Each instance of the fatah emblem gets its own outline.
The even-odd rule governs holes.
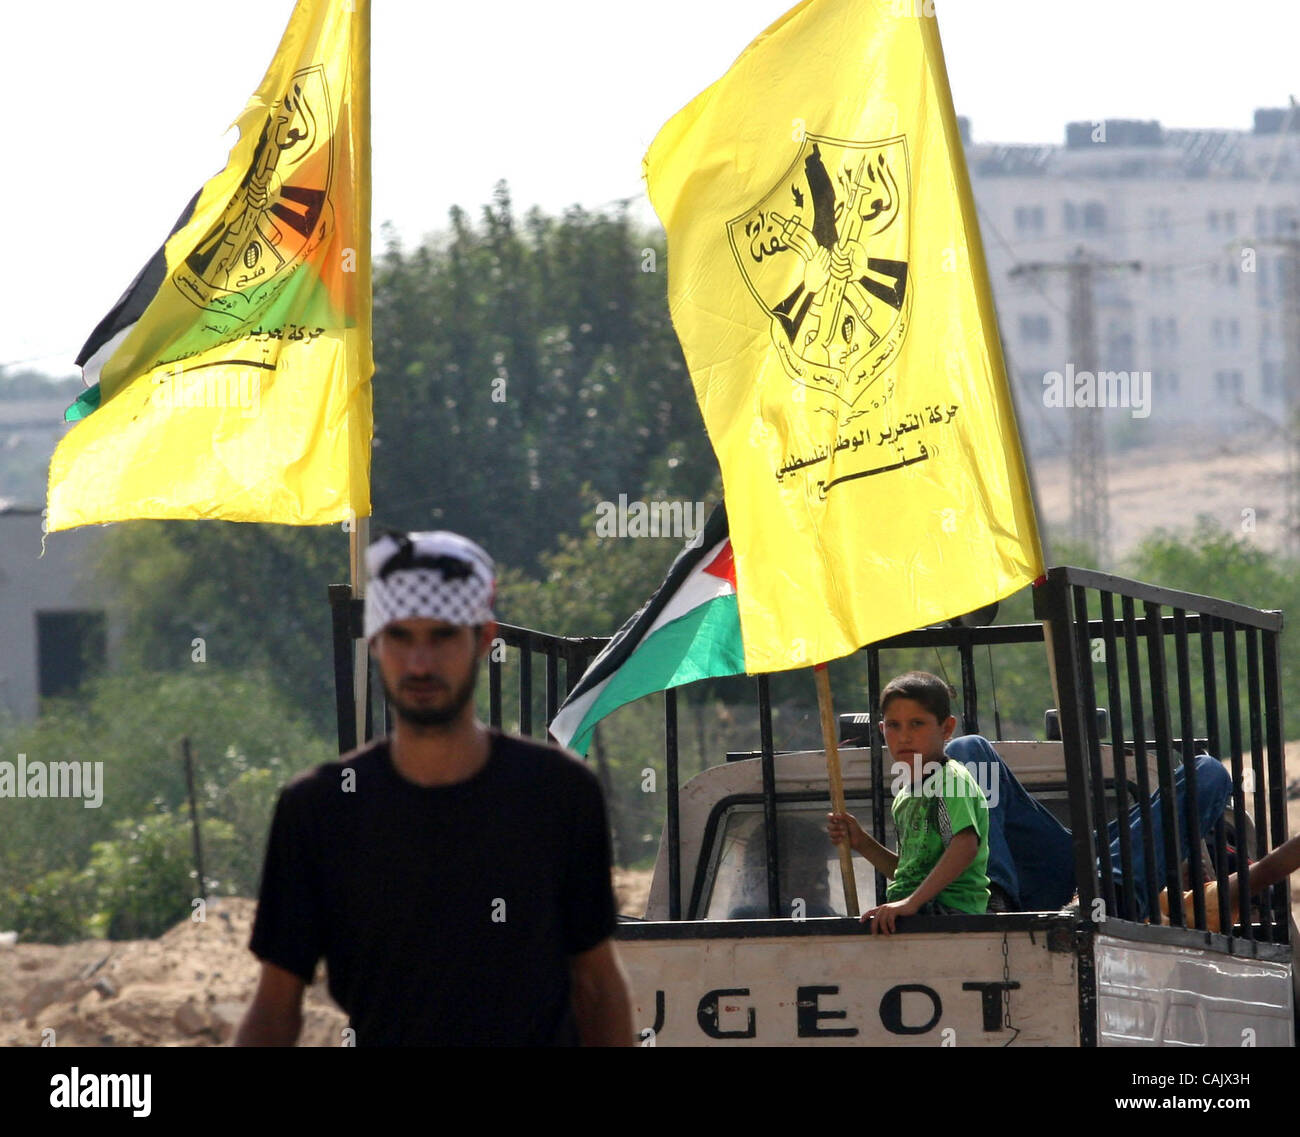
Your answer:
[[[728,224],[730,244],[750,292],[768,315],[772,342],[790,378],[811,392],[823,393],[851,409],[881,377],[899,352],[908,327],[911,297],[908,279],[908,212],[910,181],[906,143],[903,137],[864,143],[807,135],[792,165],[762,201]]]
[[[220,219],[186,259],[173,278],[183,295],[197,306],[242,321],[252,318],[282,289],[293,269],[304,261],[327,235],[332,221],[329,199],[334,161],[334,124],[323,68],[316,66],[297,71],[266,119],[249,168]]]

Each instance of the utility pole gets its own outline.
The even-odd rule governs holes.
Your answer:
[[[1284,552],[1293,557],[1300,554],[1300,225],[1292,220],[1288,237],[1250,238],[1232,249],[1258,257],[1260,249],[1270,247],[1280,250],[1277,258],[1279,330],[1283,347],[1281,386],[1282,413],[1276,418],[1264,412],[1263,416],[1282,434],[1284,455],[1282,537]],[[1257,272],[1265,266],[1256,262],[1254,266]]]
[[[1281,243],[1285,249],[1281,261],[1283,268],[1282,294],[1284,350],[1284,372],[1282,378],[1286,456],[1285,484],[1286,494],[1285,550],[1294,557],[1300,544],[1300,424],[1300,238],[1296,235],[1297,224],[1292,221],[1292,235]]]
[[[1293,556],[1300,552],[1300,227],[1292,220],[1290,235],[1256,242],[1260,245],[1278,247],[1281,251],[1277,264],[1280,270],[1279,306],[1281,310],[1281,332],[1283,344],[1282,407],[1281,423],[1285,450],[1284,495],[1284,547],[1287,554]]]
[[[1101,407],[1073,406],[1071,410],[1069,439],[1070,529],[1072,539],[1084,545],[1100,566],[1109,567],[1111,556],[1108,473],[1103,419],[1098,412]],[[1090,372],[1095,379],[1098,369],[1093,288],[1093,273],[1102,270],[1140,270],[1139,261],[1115,262],[1095,259],[1080,246],[1065,262],[1029,262],[1016,265],[1011,271],[1011,277],[1055,271],[1066,272],[1069,291],[1069,349],[1075,373]]]

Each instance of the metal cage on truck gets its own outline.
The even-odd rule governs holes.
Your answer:
[[[882,650],[939,646],[957,650],[962,733],[980,732],[976,648],[1043,642],[1057,702],[1060,743],[1005,743],[1027,769],[1055,754],[1072,836],[1078,904],[1068,911],[904,918],[895,937],[865,937],[862,925],[844,917],[790,919],[781,896],[780,810],[817,799],[814,754],[781,754],[774,746],[768,677],[754,677],[761,750],[751,759],[708,769],[683,788],[679,770],[676,692],[664,692],[665,819],[647,919],[621,921],[618,940],[631,976],[644,1038],[657,1044],[840,1043],[1125,1045],[1138,1043],[1290,1045],[1295,1036],[1289,883],[1282,881],[1251,901],[1248,865],[1287,838],[1280,659],[1281,613],[1175,591],[1088,570],[1052,568],[1034,590],[1034,624],[925,628],[865,647],[870,708],[879,702]],[[747,809],[761,810],[767,919],[708,919],[701,916],[701,888],[719,826],[701,821],[690,794],[703,778],[718,785],[715,795],[748,779]],[[538,736],[606,639],[564,637],[501,624],[500,638],[513,658],[520,732]],[[340,753],[356,746],[358,731],[351,695],[352,646],[361,633],[361,604],[345,585],[331,587]],[[870,745],[847,755],[846,786],[879,837],[888,829],[885,753],[878,730],[870,731]],[[1197,832],[1195,757],[1205,752],[1226,762],[1234,789],[1229,810],[1208,834]],[[1111,864],[1108,821],[1133,809],[1141,816],[1145,873],[1136,880],[1130,830],[1119,824],[1119,864]],[[1181,874],[1174,772],[1182,766],[1189,809],[1187,884]],[[502,725],[504,663],[495,651],[488,664],[490,722]],[[1164,879],[1155,878],[1150,797],[1157,788],[1166,866]],[[1169,924],[1140,923],[1132,907],[1138,889],[1153,913],[1163,889],[1169,896]],[[1206,878],[1218,881],[1218,932],[1206,907]],[[1242,876],[1239,904],[1229,911],[1227,878],[1234,867]],[[683,841],[683,789],[690,832]],[[363,737],[374,734],[369,707]]]

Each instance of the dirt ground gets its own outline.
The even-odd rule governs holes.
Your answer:
[[[60,946],[36,944],[0,945],[0,1046],[76,1045],[95,1046],[216,1046],[230,1040],[256,987],[258,964],[247,948],[255,906],[252,899],[230,898],[209,903],[203,922],[183,921],[156,940],[114,942],[93,940]],[[346,1018],[329,997],[321,978],[306,993],[301,1045],[339,1045]],[[614,877],[621,912],[636,916],[644,913],[651,872],[619,872]]]
[[[1187,530],[1202,513],[1268,551],[1277,552],[1284,548],[1285,480],[1286,454],[1277,436],[1261,433],[1163,442],[1110,454],[1107,461],[1112,549],[1121,557],[1153,529]],[[1063,445],[1056,455],[1034,459],[1033,469],[1039,493],[1040,521],[1064,532],[1068,530],[1070,497],[1067,448]]]

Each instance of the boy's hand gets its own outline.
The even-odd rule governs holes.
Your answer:
[[[857,849],[863,836],[864,832],[854,816],[847,813],[832,813],[827,814],[828,821],[827,828],[828,836],[833,843],[839,844],[847,840],[851,849]]]
[[[904,900],[887,903],[870,910],[861,917],[862,922],[872,919],[872,934],[892,934],[895,930],[897,917],[915,915],[919,907],[913,903],[913,897]]]

